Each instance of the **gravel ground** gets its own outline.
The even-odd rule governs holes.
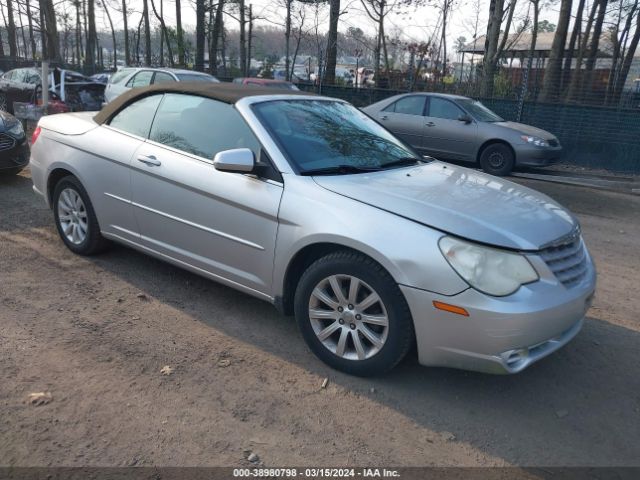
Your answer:
[[[270,305],[120,246],[92,259],[75,256],[65,248],[54,230],[51,213],[32,191],[28,172],[0,181],[0,466],[250,465],[247,458],[253,452],[265,466],[476,465],[593,465],[640,466],[640,297],[640,197],[518,179],[551,195],[577,214],[599,270],[599,288],[583,332],[564,349],[516,376],[495,376],[418,366],[413,356],[384,378],[360,379],[338,373],[321,364],[305,347],[292,318],[281,317]],[[51,392],[51,403],[35,407],[25,401],[31,392]],[[166,364],[174,370],[168,376],[160,373]]]

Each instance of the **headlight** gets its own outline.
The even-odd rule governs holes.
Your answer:
[[[545,140],[538,137],[524,135],[520,137],[526,142],[540,147],[548,147],[549,143]]]
[[[10,134],[15,137],[21,137],[24,135],[24,131],[21,122],[18,122],[8,128],[7,131]]]
[[[455,271],[472,287],[484,293],[494,296],[505,296],[515,292],[521,285],[535,281],[539,278],[536,272],[529,262],[523,255],[502,250],[483,246],[446,236],[440,239],[439,247],[445,258]]]

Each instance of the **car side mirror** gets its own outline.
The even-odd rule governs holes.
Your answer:
[[[468,115],[464,114],[458,117],[458,120],[467,124],[471,123],[472,122],[472,118]]]
[[[234,173],[250,173],[254,171],[256,163],[253,152],[247,148],[239,148],[237,149],[232,149],[219,152],[215,155],[213,160],[214,168],[219,171]]]

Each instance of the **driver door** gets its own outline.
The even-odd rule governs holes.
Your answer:
[[[437,158],[467,161],[475,161],[477,126],[475,121],[467,123],[458,119],[466,113],[452,101],[442,97],[430,96],[427,105],[427,115],[425,119],[424,149]]]

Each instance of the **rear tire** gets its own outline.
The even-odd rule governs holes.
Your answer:
[[[54,188],[53,201],[53,208],[55,221],[58,232],[65,245],[74,253],[86,256],[96,254],[104,250],[108,245],[107,240],[102,237],[96,215],[88,195],[80,181],[75,176],[67,176],[58,181]]]
[[[407,303],[397,284],[385,269],[375,261],[359,253],[345,250],[326,255],[313,263],[303,274],[297,287],[294,300],[295,316],[301,332],[309,348],[323,361],[335,369],[349,374],[361,376],[379,375],[392,369],[403,359],[414,342],[413,322]]]
[[[515,157],[513,152],[510,147],[502,143],[493,143],[486,146],[483,150],[480,157],[480,165],[485,172],[496,176],[504,176],[509,174],[513,169],[515,162]]]

